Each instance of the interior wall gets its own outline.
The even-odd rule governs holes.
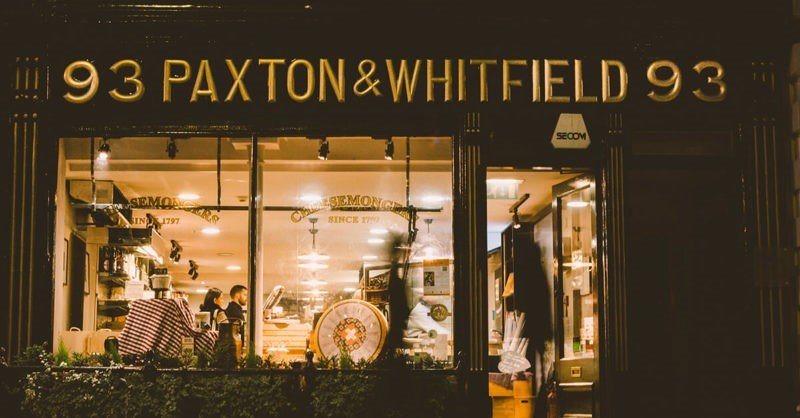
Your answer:
[[[65,156],[63,147],[59,147],[58,158],[58,181],[55,201],[56,203],[55,237],[53,279],[54,300],[53,337],[53,350],[57,350],[59,337],[63,331],[68,329],[69,311],[69,287],[67,282],[68,272],[67,260],[69,259],[68,244],[73,222],[72,212],[69,207],[69,200],[67,194],[66,180],[64,180],[65,162]]]

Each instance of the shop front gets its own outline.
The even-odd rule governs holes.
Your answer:
[[[786,172],[789,141],[783,139],[780,53],[744,57],[720,32],[689,45],[685,33],[671,39],[620,41],[618,32],[593,21],[558,40],[545,37],[556,25],[545,22],[533,29],[516,20],[492,19],[489,28],[503,35],[473,32],[467,18],[419,31],[391,30],[338,14],[260,13],[240,21],[218,10],[100,6],[88,23],[79,23],[78,9],[59,8],[39,40],[13,50],[11,117],[8,279],[3,291],[10,315],[0,328],[10,357],[43,340],[79,353],[103,352],[112,336],[121,355],[177,355],[186,350],[212,358],[221,340],[230,339],[241,358],[255,355],[291,369],[309,360],[372,365],[386,352],[401,353],[409,368],[454,375],[475,415],[591,417],[729,415],[758,406],[721,401],[742,392],[746,381],[790,384],[795,355],[782,333],[793,323],[788,313],[795,302],[787,276],[794,239],[786,228],[791,212]],[[778,412],[787,407],[785,392],[768,391]],[[745,374],[731,372],[730,363],[747,363]],[[739,344],[726,345],[730,335],[741,335]]]

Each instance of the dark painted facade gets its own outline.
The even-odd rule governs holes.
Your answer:
[[[8,220],[2,234],[0,300],[7,311],[0,322],[0,343],[13,354],[52,335],[52,260],[57,141],[60,136],[213,135],[450,135],[454,136],[455,336],[455,350],[463,353],[464,378],[477,405],[485,405],[487,361],[486,314],[485,170],[487,166],[590,168],[598,175],[598,226],[602,259],[601,298],[600,384],[594,388],[595,412],[600,417],[790,416],[796,397],[797,348],[794,340],[797,297],[791,193],[791,147],[786,90],[791,37],[790,3],[677,2],[641,5],[636,2],[571,2],[558,5],[519,2],[382,4],[352,1],[334,5],[311,2],[193,1],[140,5],[110,0],[9,2],[3,6],[0,99],[5,120],[2,150],[3,218]],[[196,72],[199,60],[209,59],[223,98],[232,84],[224,59],[240,63],[249,58],[347,59],[348,85],[359,77],[356,64],[363,59],[433,59],[439,72],[444,59],[583,59],[587,95],[599,92],[599,60],[623,60],[629,76],[628,97],[621,103],[530,103],[530,94],[505,104],[500,98],[499,67],[493,68],[488,103],[479,103],[473,76],[465,103],[426,100],[423,77],[413,103],[392,103],[388,97],[357,97],[349,91],[345,103],[294,102],[280,89],[275,103],[268,103],[264,67],[251,69],[247,82],[253,102],[189,103],[192,81],[175,88],[173,103],[162,102],[163,60],[186,59]],[[87,59],[97,65],[101,82],[95,99],[83,105],[67,104],[62,73],[68,62]],[[677,100],[659,104],[648,98],[647,66],[660,58],[675,61],[685,82]],[[117,103],[106,94],[120,81],[107,67],[125,57],[141,62],[146,93],[139,103]],[[593,144],[586,150],[554,150],[549,141],[559,113],[583,113]],[[701,102],[691,93],[705,81],[691,67],[703,60],[716,60],[724,66],[728,96],[720,103]],[[278,86],[283,86],[285,74],[279,71]],[[564,90],[572,92],[570,73]]]

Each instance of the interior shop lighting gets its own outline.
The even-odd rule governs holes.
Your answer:
[[[385,156],[384,155],[385,160],[393,160],[394,152],[394,145],[392,140],[391,138],[386,141]]]
[[[158,263],[156,264],[163,264],[163,259],[153,247],[149,245],[141,246],[136,248],[137,251],[147,257],[152,259]]]
[[[376,235],[384,235],[388,233],[389,232],[387,229],[383,228],[372,228],[371,230],[370,228],[370,233]]]
[[[207,289],[202,287],[201,288],[197,288],[195,291],[195,293],[200,294],[205,294],[207,291]]]
[[[330,152],[329,144],[327,139],[323,139],[320,144],[319,150],[318,153],[318,159],[321,160],[327,160]]]
[[[521,227],[521,223],[520,218],[518,212],[519,207],[521,206],[529,199],[530,195],[529,193],[524,193],[519,199],[513,203],[509,209],[509,212],[513,214],[512,219],[514,229],[518,229]]]
[[[205,235],[217,235],[221,232],[220,231],[218,228],[214,227],[207,227],[205,228],[204,228],[200,231]]]
[[[446,197],[438,195],[426,195],[421,198],[422,203],[441,203],[449,199],[446,198]]]
[[[312,194],[305,194],[300,196],[300,200],[307,203],[314,203],[318,202],[322,200],[322,198],[320,195]]]
[[[104,137],[103,139],[102,137],[102,142],[98,149],[98,154],[97,159],[101,161],[106,161],[110,157],[110,153],[111,151],[110,146],[108,142],[108,138]]]
[[[241,266],[237,265],[228,265],[226,268],[227,270],[232,271],[239,271],[241,270]]]
[[[310,270],[315,270],[324,269],[329,266],[318,261],[330,260],[330,256],[319,253],[316,247],[316,236],[319,231],[316,227],[317,218],[309,218],[312,228],[308,230],[312,237],[312,241],[311,252],[297,256],[299,260],[308,262],[298,264],[298,267]]]
[[[310,262],[306,263],[299,263],[297,267],[308,270],[318,270],[327,269],[329,265],[325,264],[316,262]]]
[[[364,255],[363,257],[362,255],[362,260],[367,261],[373,260],[377,260],[378,258],[378,256],[374,255]]]
[[[344,290],[342,291],[349,293],[355,292],[357,289],[354,287],[346,287],[342,289]]]
[[[492,184],[498,185],[505,184],[520,184],[524,181],[519,179],[503,178],[495,178],[491,179],[487,179],[487,183]]]
[[[574,208],[583,208],[588,207],[589,203],[585,201],[571,201],[567,202],[567,207]]]
[[[367,242],[370,244],[376,245],[378,244],[382,244],[386,241],[384,239],[378,238],[369,238]]]
[[[174,137],[170,137],[167,146],[166,151],[170,159],[174,159],[176,156],[178,152],[178,148]]]
[[[297,259],[304,261],[322,261],[329,260],[330,256],[328,255],[320,254],[316,252],[311,252],[311,253],[299,255]]]
[[[515,229],[520,229],[521,227],[521,225],[520,218],[517,211],[515,210],[512,217],[513,227]]]
[[[181,200],[192,201],[190,200],[195,200],[199,199],[199,195],[194,193],[191,193],[186,192],[178,194],[178,198]]]
[[[314,287],[327,285],[327,282],[325,281],[314,279],[309,279],[311,280],[305,280],[301,281],[302,285]]]

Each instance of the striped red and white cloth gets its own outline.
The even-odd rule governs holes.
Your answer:
[[[194,328],[194,316],[187,302],[183,299],[143,299],[132,301],[125,325],[119,337],[119,350],[122,355],[135,354],[142,354],[154,349],[161,357],[176,357],[181,353],[182,337],[194,337],[195,354],[202,353],[210,356],[213,352],[218,333],[214,331],[205,330],[199,331]]]

